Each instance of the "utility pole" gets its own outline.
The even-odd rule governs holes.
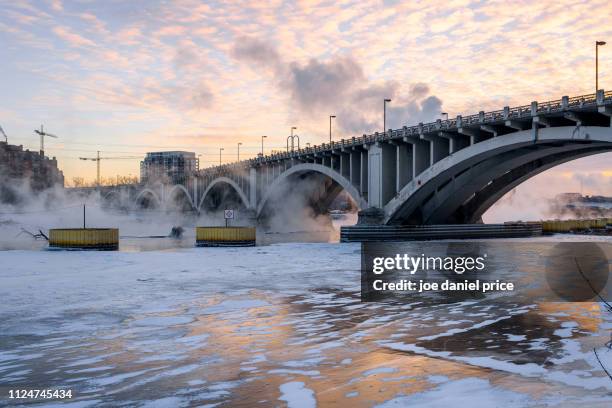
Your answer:
[[[334,115],[330,115],[329,118],[329,139],[330,145],[332,142],[332,119],[337,117]]]
[[[391,102],[391,99],[384,99],[383,108],[383,135],[386,135],[386,104],[389,102]]]
[[[596,60],[595,78],[596,90],[595,88],[596,94],[599,89],[598,80],[598,47],[601,46],[606,45],[606,42],[604,41],[596,41],[595,45],[596,51]]]
[[[224,149],[225,148],[220,148],[219,153],[219,163],[220,167],[222,163],[222,152]]]
[[[242,144],[242,142],[238,142],[237,147],[237,161],[240,161],[240,147]]]

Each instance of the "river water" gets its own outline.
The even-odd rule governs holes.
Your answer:
[[[505,302],[502,307],[489,297],[450,304],[404,303],[360,303],[360,246],[356,244],[321,243],[278,243],[249,248],[193,248],[190,236],[182,242],[136,238],[123,240],[121,252],[50,251],[41,249],[0,251],[0,405],[35,404],[53,406],[61,401],[9,400],[7,396],[10,389],[34,388],[71,389],[75,406],[217,406],[226,407],[281,406],[299,407],[322,406],[449,406],[465,403],[474,406],[611,406],[612,384],[593,351],[612,370],[612,351],[606,348],[612,326],[612,315],[599,303]],[[537,273],[545,268],[536,243],[547,239],[515,241],[507,255],[516,267]],[[610,243],[607,238],[590,238]]]

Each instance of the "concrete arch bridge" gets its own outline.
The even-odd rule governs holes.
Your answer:
[[[595,94],[564,98],[543,103],[533,102],[527,105],[442,120],[339,141],[280,154],[275,154],[202,170],[180,185],[144,185],[110,188],[100,193],[110,201],[119,195],[127,196],[134,206],[175,208],[196,211],[233,207],[241,208],[261,220],[298,203],[307,204],[316,213],[324,213],[340,191],[346,191],[361,210],[359,221],[391,225],[420,224],[468,223],[478,222],[484,212],[506,193],[524,181],[548,169],[571,160],[612,150],[612,93],[601,90]]]

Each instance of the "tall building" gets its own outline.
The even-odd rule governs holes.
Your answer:
[[[149,152],[141,162],[140,166],[141,180],[144,183],[158,181],[166,183],[179,184],[185,184],[186,179],[199,170],[199,161],[194,152],[176,151],[169,151],[167,152]]]
[[[24,181],[28,182],[31,189],[35,191],[39,191],[53,186],[57,184],[63,187],[64,183],[64,177],[62,172],[58,169],[56,157],[50,158],[39,153],[27,150],[23,150],[23,146],[12,145],[5,142],[0,142],[0,186],[7,186],[12,183],[21,183]]]

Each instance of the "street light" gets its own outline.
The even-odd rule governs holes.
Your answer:
[[[441,115],[444,120],[448,120],[448,113],[446,112],[442,112]]]
[[[598,47],[601,46],[606,45],[606,42],[604,41],[596,41],[596,71],[595,75],[596,83],[596,94],[599,89],[598,82]]]
[[[264,135],[262,136],[261,137],[261,155],[263,158],[264,154],[264,138],[268,138],[266,137],[268,136]]]
[[[331,145],[332,139],[332,118],[336,118],[336,116],[334,115],[330,115],[329,118],[329,140]]]
[[[242,144],[242,142],[238,142],[237,147],[237,161],[240,161],[240,147]]]
[[[297,138],[298,140],[298,151],[300,147],[299,138],[299,137],[300,136],[292,134],[294,133],[292,132],[298,128],[294,126],[292,127],[291,128],[291,134],[287,139],[287,151],[289,151],[289,139],[291,139],[291,151],[294,151],[294,139]]]
[[[386,133],[386,104],[389,102],[391,102],[391,99],[384,99],[383,110],[383,135],[387,134]]]
[[[219,153],[219,163],[220,167],[222,163],[222,152],[224,149],[225,148],[220,148]]]

